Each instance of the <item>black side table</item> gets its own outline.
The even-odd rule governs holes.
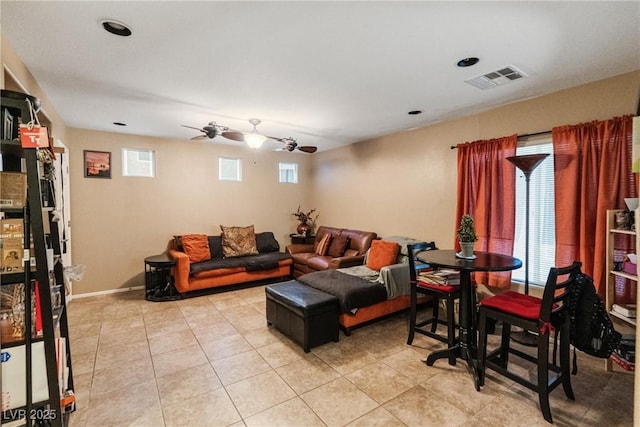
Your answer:
[[[289,235],[292,244],[309,244],[314,243],[315,239],[315,235],[307,236],[302,235],[293,233]]]
[[[148,257],[144,259],[145,267],[145,299],[149,301],[167,301],[181,299],[182,295],[178,293],[173,284],[174,279],[171,273],[171,269],[177,262],[171,258],[166,254],[161,254]]]

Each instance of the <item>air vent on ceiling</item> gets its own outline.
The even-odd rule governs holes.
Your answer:
[[[489,89],[516,80],[528,77],[525,73],[519,70],[511,64],[499,70],[492,72],[466,80],[465,82],[480,89]]]

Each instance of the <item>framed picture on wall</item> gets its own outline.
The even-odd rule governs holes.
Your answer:
[[[111,179],[111,152],[97,151],[84,150],[84,176],[88,178],[104,178]]]

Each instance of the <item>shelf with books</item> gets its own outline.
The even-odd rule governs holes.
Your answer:
[[[13,178],[16,182],[26,180],[24,187],[4,186],[0,199],[2,222],[2,242],[1,275],[2,285],[0,289],[5,299],[13,298],[13,307],[2,305],[1,317],[5,320],[11,319],[4,327],[2,339],[2,424],[16,422],[27,427],[41,424],[56,427],[68,424],[67,412],[74,410],[72,368],[69,345],[64,285],[63,266],[61,262],[50,262],[60,260],[60,236],[53,209],[56,200],[52,183],[53,155],[50,147],[23,147],[19,140],[2,144],[3,160],[7,160]],[[17,109],[21,117],[28,117],[32,112],[26,99],[31,99],[33,105],[34,97],[2,89],[0,111],[9,108]],[[45,414],[46,419],[28,416],[24,414]],[[12,336],[4,340],[7,333]],[[22,316],[18,313],[22,307]]]
[[[640,219],[639,209],[630,212],[622,209],[607,210],[606,267],[606,278],[605,282],[606,296],[606,308],[612,320],[616,321],[621,329],[636,328],[637,324],[636,315],[627,309],[636,305],[638,281],[636,266],[630,262],[635,260],[635,255],[638,245],[638,234],[634,226],[635,221],[636,225]],[[605,368],[610,371],[616,361],[614,356],[606,361]]]

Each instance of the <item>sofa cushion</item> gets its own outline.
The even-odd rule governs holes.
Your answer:
[[[207,236],[203,234],[187,234],[181,236],[181,243],[183,250],[189,258],[190,263],[194,263],[209,260],[211,257],[211,253],[209,248],[209,244]]]
[[[217,235],[215,236],[208,236],[209,246],[210,251],[212,260],[213,259],[220,258],[223,258],[222,245],[222,241],[221,236]]]
[[[343,256],[348,246],[349,242],[349,236],[340,234],[340,235],[334,236],[329,247],[327,254],[328,255],[334,258]]]
[[[372,243],[367,257],[366,266],[374,270],[380,270],[382,267],[394,264],[400,250],[399,244],[395,242],[389,242],[382,240],[374,240]]]
[[[306,265],[308,260],[313,257],[317,256],[317,254],[309,252],[301,252],[299,253],[292,253],[291,256],[293,259],[294,263]]]
[[[328,256],[315,255],[310,257],[306,260],[306,265],[312,269],[317,270],[325,270],[329,268],[330,262],[332,258]]]
[[[330,234],[325,234],[318,243],[315,249],[315,253],[318,255],[323,256],[327,254],[332,237]]]
[[[275,252],[280,250],[280,246],[278,242],[275,238],[272,232],[263,232],[261,233],[256,233],[255,236],[257,249],[259,253]]]
[[[220,225],[222,232],[221,236],[222,240],[222,246],[223,254],[225,258],[251,255],[257,255],[258,253],[255,234],[253,225],[245,227],[227,226]]]

